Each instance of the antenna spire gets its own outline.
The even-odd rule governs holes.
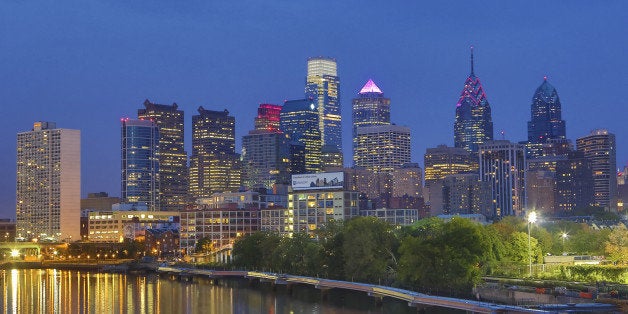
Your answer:
[[[470,50],[471,56],[470,54],[471,66],[471,76],[474,76],[474,63],[473,48],[474,50],[473,44],[471,47],[470,45]]]

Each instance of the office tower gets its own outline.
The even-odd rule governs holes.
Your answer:
[[[324,57],[310,57],[307,62],[307,74],[305,92],[305,98],[313,101],[318,112],[319,116],[319,128],[321,136],[322,145],[334,145],[342,152],[341,110],[339,92],[339,79],[337,73],[337,65],[335,59]]]
[[[425,172],[425,184],[427,188],[434,182],[442,179],[448,175],[476,172],[477,168],[477,164],[476,155],[471,153],[460,147],[449,147],[446,145],[439,145],[435,148],[427,148],[424,156]]]
[[[352,124],[353,152],[355,157],[357,128],[363,126],[388,125],[390,124],[390,99],[384,97],[384,95],[380,88],[370,79],[362,88],[358,94],[357,98],[353,98]]]
[[[227,110],[221,111],[206,110],[201,105],[198,109],[199,114],[192,117],[193,128],[192,145],[192,154],[190,158],[190,193],[193,198],[208,197],[217,192],[237,191],[241,184],[241,171],[239,157],[235,152],[235,119]]]
[[[152,103],[148,100],[144,100],[144,109],[138,109],[138,118],[140,119],[153,121],[157,126],[159,131],[159,149],[157,152],[157,156],[159,163],[159,177],[160,183],[159,192],[159,196],[161,204],[161,210],[171,211],[175,211],[183,209],[187,203],[188,193],[188,178],[187,155],[184,146],[184,112],[178,109],[178,105],[174,102],[171,106]]]
[[[321,171],[321,152],[322,142],[321,133],[319,127],[319,112],[314,101],[305,99],[300,100],[290,100],[285,102],[280,115],[280,130],[289,135],[291,140],[304,146],[305,173],[313,173]],[[294,168],[293,174],[298,172]],[[294,150],[295,154],[299,150]],[[297,149],[296,146],[292,148]]]
[[[356,142],[356,149],[354,159],[356,167],[363,167],[370,171],[390,173],[396,168],[400,167],[404,164],[411,162],[410,135],[410,129],[406,127],[394,125],[378,125],[374,126],[357,127]]]
[[[456,106],[456,120],[454,124],[454,139],[455,147],[461,147],[471,152],[477,152],[480,145],[488,141],[493,140],[493,125],[491,115],[491,109],[486,97],[483,87],[478,77],[474,73],[473,47],[471,47],[471,72],[465,82],[463,90]]]
[[[124,202],[131,203],[146,203],[149,211],[157,211],[161,209],[159,190],[159,162],[158,158],[159,142],[159,131],[156,124],[149,120],[135,120],[126,118],[121,120],[121,197]]]
[[[64,240],[80,240],[80,205],[81,173],[80,130],[63,129],[57,128],[54,122],[35,122],[32,131],[17,133],[16,213],[17,239],[29,241],[33,239],[59,241]]]
[[[402,165],[400,168],[395,169],[392,174],[392,197],[399,197],[408,196],[417,198],[422,196],[422,170],[417,163],[410,163]]]
[[[488,182],[483,182],[479,180],[478,174],[468,174],[456,174],[446,176],[442,181],[442,213],[447,214],[487,214],[486,209],[491,208],[491,195]]]
[[[513,216],[521,215],[526,208],[525,181],[525,150],[523,145],[504,140],[490,141],[480,146],[480,162],[479,166],[480,180],[489,183],[490,187],[492,203],[491,210],[486,214],[490,217],[498,219],[507,216]]]
[[[528,123],[528,143],[544,143],[551,139],[566,139],[565,121],[561,117],[561,104],[556,90],[547,80],[546,76],[543,82],[536,90],[533,97],[531,108],[531,119]]]
[[[591,160],[585,157],[584,153],[580,151],[575,151],[567,154],[565,159],[556,162],[555,175],[556,184],[555,203],[554,207],[557,214],[566,215],[570,215],[575,209],[588,207],[594,205],[594,178]]]
[[[594,187],[594,205],[602,207],[612,210],[616,209],[617,186],[616,165],[616,148],[615,135],[604,129],[593,130],[589,135],[577,139],[576,143],[578,151],[583,152],[585,157],[591,161],[591,166],[593,171]]]
[[[321,148],[321,169],[325,172],[329,172],[342,171],[343,165],[343,153],[336,146],[332,145],[326,145]]]
[[[255,130],[249,131],[248,135],[243,136],[242,141],[242,180],[245,187],[250,189],[263,188],[273,191],[287,191],[287,186],[290,182],[290,175],[289,171],[290,161],[290,154],[289,137],[279,130],[279,126],[281,106],[269,104],[261,104],[258,109],[258,113],[255,119]],[[284,187],[280,189],[280,185]]]
[[[556,185],[555,172],[548,170],[544,170],[540,169],[531,171],[529,167],[526,176],[526,184],[527,206],[530,209],[535,211],[543,216],[553,216],[557,213],[555,209],[555,197]]]

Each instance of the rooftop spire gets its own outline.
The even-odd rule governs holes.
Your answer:
[[[378,86],[374,83],[372,79],[369,79],[367,82],[360,91],[359,94],[374,93],[382,94],[383,93]]]
[[[473,51],[474,47],[472,46],[470,46],[470,50],[471,56],[470,54],[471,66],[471,76],[474,76],[474,60]]]

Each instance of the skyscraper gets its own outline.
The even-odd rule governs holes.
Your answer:
[[[221,111],[206,110],[202,106],[197,109],[199,114],[192,117],[193,128],[192,145],[192,154],[190,158],[190,193],[193,198],[210,197],[213,193],[222,192],[237,191],[241,184],[241,173],[239,155],[235,153],[235,119],[227,110]]]
[[[158,157],[159,143],[159,131],[157,125],[153,122],[149,120],[135,120],[126,118],[121,120],[121,197],[124,202],[132,203],[137,202],[146,203],[150,211],[157,211],[161,209],[160,205],[159,185],[160,181],[159,174],[159,161]]]
[[[507,216],[515,216],[520,215],[525,208],[526,204],[525,185],[525,150],[523,145],[504,140],[490,141],[481,145],[479,154],[480,158],[479,168],[481,181],[488,182],[490,187],[492,200],[492,209],[486,214],[491,218],[501,218]]]
[[[460,174],[473,172],[477,172],[477,161],[471,153],[462,148],[456,147],[449,147],[445,145],[439,145],[435,148],[427,148],[424,158],[425,168],[425,184],[427,188],[435,181],[444,179],[448,175]]]
[[[341,106],[339,100],[339,79],[337,73],[337,65],[335,59],[326,57],[310,57],[307,62],[307,74],[305,92],[306,99],[310,99],[314,101],[319,115],[319,128],[321,135],[322,145],[334,145],[342,152]]]
[[[479,78],[474,73],[473,47],[471,47],[471,72],[465,82],[463,90],[456,106],[456,120],[454,124],[454,139],[455,147],[461,147],[471,152],[477,152],[480,145],[488,141],[493,140],[493,125],[491,115],[491,109]]]
[[[357,97],[353,99],[352,121],[353,151],[355,157],[357,128],[363,126],[386,125],[390,125],[390,99],[384,97],[384,95],[380,88],[370,79],[369,79],[359,92]]]
[[[62,129],[56,128],[56,124],[51,122],[35,122],[32,130],[17,134],[16,213],[16,221],[17,237],[28,241],[36,238],[42,240],[80,240],[80,207],[81,173],[80,130]]]
[[[594,187],[594,201],[595,205],[612,210],[616,209],[617,190],[616,159],[616,148],[615,135],[604,129],[593,130],[589,135],[576,139],[577,150],[584,153],[584,157],[590,160],[593,173]]]
[[[285,133],[289,135],[291,140],[304,146],[304,150],[305,172],[312,173],[321,171],[321,153],[322,141],[319,127],[319,112],[314,101],[306,99],[300,100],[290,100],[285,102],[280,115],[280,129]],[[293,146],[296,158],[301,151],[297,146]],[[301,167],[293,167],[293,173],[299,173],[294,170]]]
[[[178,109],[178,105],[174,102],[171,106],[152,103],[147,99],[144,103],[145,109],[138,109],[138,118],[152,121],[157,125],[159,132],[159,149],[157,153],[159,164],[159,173],[160,187],[159,194],[162,210],[170,211],[174,211],[183,209],[187,202],[188,190],[188,178],[187,153],[184,148],[184,112]]]
[[[410,135],[410,129],[406,127],[394,125],[389,125],[363,126],[357,128],[356,143],[356,152],[354,158],[356,167],[363,167],[370,171],[390,173],[395,169],[400,167],[404,164],[411,162]]]
[[[575,151],[567,154],[565,159],[557,161],[555,169],[556,185],[555,204],[554,208],[560,214],[571,214],[575,209],[588,207],[595,204],[594,195],[594,183],[591,159],[585,158],[583,151]]]
[[[287,194],[287,187],[290,182],[290,154],[289,137],[280,130],[279,126],[281,106],[269,104],[261,104],[258,109],[258,113],[255,119],[255,130],[250,131],[248,135],[243,136],[242,143],[242,171],[243,185],[248,188],[263,188],[276,191],[282,184]]]
[[[543,82],[537,89],[533,97],[531,108],[531,119],[528,123],[528,143],[545,143],[551,139],[566,139],[566,134],[565,121],[561,119],[561,104],[556,90],[547,80],[546,76]]]

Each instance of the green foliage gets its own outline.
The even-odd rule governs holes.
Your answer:
[[[607,255],[607,258],[617,264],[623,265],[628,264],[628,229],[624,225],[620,225],[612,230],[608,236],[608,239],[605,243],[605,251]]]
[[[561,280],[575,282],[585,282],[589,283],[602,282],[602,281],[615,283],[628,284],[628,267],[623,266],[623,267],[607,265],[561,265],[550,271],[541,274],[541,278],[546,279]]]
[[[199,240],[198,240],[195,246],[195,252],[198,253],[211,253],[214,249],[214,244],[212,243],[210,238],[206,237]]]
[[[234,259],[233,261],[235,265],[259,270],[270,269],[273,267],[273,257],[275,249],[279,246],[281,239],[279,235],[273,233],[263,232],[258,232],[239,238],[234,244],[232,254]]]

